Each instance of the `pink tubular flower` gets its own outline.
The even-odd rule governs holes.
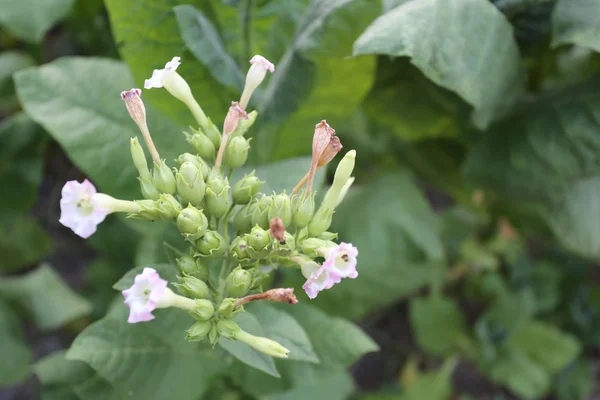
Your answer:
[[[110,211],[101,206],[95,198],[97,194],[95,186],[86,179],[81,183],[74,181],[67,182],[63,187],[61,192],[62,196],[60,202],[61,214],[59,222],[65,226],[71,229],[78,235],[83,238],[87,238],[93,234],[96,230],[98,225],[103,221]]]
[[[251,64],[261,66],[265,71],[269,71],[272,73],[274,72],[275,68],[274,64],[272,63],[264,57],[259,55],[254,55],[250,61]]]
[[[254,55],[250,61],[251,65],[246,76],[245,86],[239,102],[240,107],[245,110],[252,95],[256,89],[264,79],[268,71],[270,72],[274,72],[275,68],[274,64],[269,61],[265,58],[259,55]]]
[[[303,286],[302,286],[309,298],[312,299],[316,298],[319,292],[323,290],[329,289],[336,283],[334,278],[327,267],[325,265],[321,265],[315,270],[312,273]]]
[[[332,280],[336,283],[340,282],[342,278],[348,278],[355,279],[358,275],[356,268],[357,263],[358,249],[351,244],[342,242],[336,247],[325,250],[325,254],[323,254],[326,259],[322,266],[329,271]]]
[[[125,303],[130,308],[130,312],[128,320],[129,323],[145,322],[154,319],[152,313],[157,307],[157,305],[167,290],[167,281],[160,278],[159,274],[152,268],[144,268],[142,273],[137,275],[132,286],[128,289],[122,291],[125,298]]]

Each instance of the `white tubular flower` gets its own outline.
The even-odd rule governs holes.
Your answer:
[[[250,61],[251,65],[246,77],[246,83],[239,103],[242,109],[246,109],[249,101],[252,95],[256,89],[265,78],[267,71],[273,73],[275,69],[275,65],[260,55],[255,55]]]
[[[349,278],[354,279],[359,275],[356,268],[357,264],[358,249],[351,244],[342,242],[337,247],[324,250],[323,255],[326,259],[322,266],[329,271],[332,280],[336,283],[340,282],[342,278]]]
[[[175,72],[178,67],[181,63],[180,61],[180,57],[173,57],[173,59],[165,64],[165,68],[159,70],[155,69],[150,79],[146,79],[144,85],[144,89],[158,88],[162,88],[164,85],[164,80],[167,75],[172,72]]]

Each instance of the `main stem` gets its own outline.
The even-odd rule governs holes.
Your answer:
[[[249,61],[251,52],[251,16],[253,4],[253,0],[246,0],[245,6],[241,14],[241,39],[243,44],[241,58],[242,56],[241,64],[244,65]]]

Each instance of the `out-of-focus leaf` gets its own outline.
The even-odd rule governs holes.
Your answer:
[[[219,81],[223,85],[231,87],[241,91],[244,85],[244,74],[234,60],[227,52],[222,42],[218,32],[212,23],[202,12],[191,5],[179,5],[174,8],[175,13],[181,34],[187,47],[198,60],[208,69],[215,79]]]
[[[17,102],[14,90],[14,86],[12,78],[13,73],[17,71],[35,64],[35,60],[27,53],[15,51],[5,51],[0,54],[0,109],[5,110],[10,110],[14,108]]]
[[[211,75],[209,69],[196,60],[194,56],[185,50],[184,40],[181,36],[173,8],[178,5],[191,3],[186,0],[134,0],[130,1],[114,0],[106,0],[105,4],[109,13],[113,33],[123,59],[129,66],[134,79],[127,87],[141,87],[146,79],[150,78],[154,69],[160,69],[175,56],[182,57],[182,64],[177,71],[189,84],[199,103],[207,114],[216,122],[223,120],[231,101],[236,97],[223,88]],[[144,97],[159,110],[183,126],[197,125],[186,106],[174,98],[165,89],[153,89],[144,92]],[[208,2],[201,2],[198,7],[206,13],[211,11],[212,5]],[[150,124],[150,131],[157,131],[157,129]]]
[[[0,300],[0,353],[3,357],[0,357],[0,387],[14,385],[25,379],[29,373],[30,364],[32,357],[31,351],[26,343],[22,333],[19,320],[15,312],[4,302]]]
[[[23,307],[31,316],[39,328],[45,330],[54,329],[83,316],[88,315],[91,311],[91,304],[82,297],[74,292],[65,284],[57,273],[48,264],[43,264],[37,269],[28,274],[21,277],[7,278],[0,279],[0,296]]]
[[[140,198],[139,184],[136,179],[137,173],[132,161],[129,149],[129,138],[139,135],[139,130],[128,114],[119,93],[135,85],[124,63],[108,59],[71,57],[59,59],[42,67],[23,70],[15,75],[18,94],[26,112],[33,120],[39,123],[57,140],[73,162],[91,178],[100,190],[116,197],[128,199]],[[153,110],[147,108],[148,124],[161,157],[166,159],[168,164],[173,165],[173,159],[187,147],[178,127]]]
[[[456,364],[456,360],[450,359],[444,363],[441,369],[435,372],[431,372],[421,375],[418,380],[407,389],[405,397],[406,400],[422,400],[426,399],[431,400],[449,400],[452,393],[452,387],[450,379],[454,368]]]
[[[184,340],[185,330],[192,325],[193,319],[183,312],[175,309],[155,310],[156,319],[151,322],[136,324],[127,323],[128,308],[123,304],[117,304],[106,317],[89,326],[76,338],[67,354],[67,359],[83,361],[96,370],[99,376],[110,383],[118,393],[123,393],[129,399],[170,398],[185,400],[195,400],[201,397],[214,377],[222,371],[224,364],[212,349],[204,343],[191,343]]]
[[[80,361],[69,360],[65,359],[66,351],[57,351],[41,359],[33,366],[33,370],[40,380],[43,386],[43,391],[42,398],[45,400],[64,400],[68,399],[87,400],[113,400],[122,399],[126,397],[124,393],[117,393],[111,385],[94,371],[90,366],[85,363]]]
[[[460,350],[463,343],[468,339],[464,317],[457,305],[450,299],[435,295],[428,298],[415,298],[410,303],[410,311],[411,325],[415,334],[417,342],[426,352],[440,356],[448,356]]]
[[[598,24],[598,17],[600,14],[600,3],[594,1],[580,0],[558,0],[555,6],[552,17],[553,27],[553,36],[552,45],[555,47],[564,44],[573,44],[589,48],[594,50],[600,53],[600,27]]]
[[[588,399],[592,393],[595,385],[594,366],[590,360],[579,360],[579,361],[558,377],[558,379],[555,384],[556,388],[556,395],[559,400],[579,400]]]
[[[354,46],[354,55],[381,54],[399,57],[406,56],[430,79],[439,85],[457,93],[476,109],[472,118],[478,127],[485,128],[505,106],[510,105],[523,90],[524,75],[522,70],[518,47],[514,39],[511,25],[505,18],[488,0],[421,0],[404,3],[375,20],[356,42]],[[504,62],[498,63],[499,57]]]
[[[501,357],[494,362],[493,366],[489,372],[489,377],[494,381],[505,385],[520,398],[527,399],[538,399],[544,396],[550,388],[551,382],[550,374],[540,365],[532,360],[523,352],[516,350],[504,352]]]
[[[288,391],[262,397],[264,400],[303,400],[307,399],[316,400],[345,400],[354,392],[354,383],[351,376],[345,372],[341,372],[330,376],[325,377],[317,382],[303,386],[297,387]]]
[[[42,229],[34,219],[26,217],[14,219],[8,223],[0,225],[0,254],[2,254],[0,261],[0,272],[8,272],[38,261],[48,255],[52,252],[52,243],[50,238],[46,232]]]
[[[248,365],[272,376],[277,377],[281,377],[275,365],[273,358],[252,348],[246,344],[239,341],[222,338],[219,341],[219,345],[243,363]],[[244,330],[253,335],[262,337],[266,336],[261,323],[252,314],[244,313],[239,315],[235,318],[235,322]]]
[[[41,41],[44,35],[56,22],[65,17],[72,7],[74,0],[23,0],[17,6],[12,0],[0,0],[0,25],[12,34],[26,41],[37,43]]]
[[[358,265],[359,277],[353,280],[347,279],[336,285],[334,289],[321,292],[314,303],[324,309],[336,314],[358,319],[371,311],[384,307],[392,302],[417,290],[424,285],[431,282],[444,266],[444,251],[438,235],[438,220],[408,173],[396,173],[385,175],[373,180],[356,194],[342,203],[336,210],[333,231],[338,232],[341,241],[352,243],[359,248]],[[300,279],[300,274],[296,273],[296,278]]]
[[[265,332],[266,337],[276,341],[291,351],[288,360],[306,361],[308,362],[319,363],[318,357],[314,352],[312,345],[303,327],[292,317],[286,312],[282,310],[266,304],[254,304],[246,308],[258,321],[263,328]]]

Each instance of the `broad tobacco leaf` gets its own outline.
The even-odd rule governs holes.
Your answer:
[[[0,253],[2,257],[0,261],[0,272],[9,272],[39,261],[50,254],[53,251],[51,239],[38,223],[32,217],[28,217],[21,214],[17,214],[4,223],[0,225]]]
[[[430,79],[437,84],[455,92],[474,107],[473,119],[476,127],[486,128],[502,109],[511,105],[523,91],[524,75],[518,48],[513,36],[512,27],[502,14],[488,0],[421,0],[405,2],[375,20],[356,42],[354,48],[354,55],[379,54],[399,57],[406,56]]]
[[[16,314],[6,302],[0,300],[0,354],[3,354],[0,358],[0,387],[14,385],[28,377],[32,354],[25,340],[20,324],[21,322]]]
[[[552,17],[553,27],[553,35],[552,46],[556,47],[565,44],[572,44],[585,47],[600,52],[600,27],[598,23],[598,17],[600,14],[600,3],[596,1],[578,0],[558,0],[555,6]]]
[[[41,41],[45,33],[59,20],[66,16],[73,4],[75,0],[24,0],[20,1],[18,7],[12,0],[0,0],[0,25],[5,28],[8,32],[26,41],[37,43]]]

